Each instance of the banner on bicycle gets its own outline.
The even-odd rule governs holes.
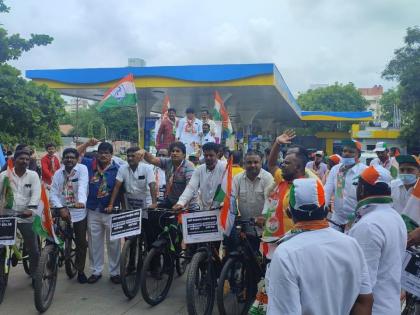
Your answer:
[[[401,284],[403,289],[416,296],[420,296],[420,254],[418,254],[407,251],[403,263],[402,281]]]
[[[111,220],[110,233],[110,240],[113,240],[140,234],[141,232],[141,226],[142,210],[139,209],[117,214],[112,214],[110,220]]]
[[[0,244],[3,245],[13,245],[15,244],[16,236],[16,226],[17,226],[16,222],[16,218],[12,217],[7,217],[3,218],[0,218]]]
[[[183,239],[186,244],[206,242],[219,241],[223,240],[223,234],[221,229],[220,220],[220,211],[216,210],[217,211],[207,211],[187,213],[182,215]]]

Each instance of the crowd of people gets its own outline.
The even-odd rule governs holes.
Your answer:
[[[407,245],[420,244],[420,228],[408,232],[402,216],[406,215],[420,225],[420,208],[406,209],[420,175],[420,165],[417,156],[396,154],[392,157],[386,143],[378,142],[375,149],[378,157],[368,166],[360,162],[361,144],[355,140],[343,140],[341,153],[325,157],[323,151],[316,151],[312,161],[305,147],[292,144],[295,134],[291,129],[278,136],[265,155],[255,150],[231,152],[215,141],[215,125],[205,109],[202,113],[202,121],[196,118],[192,109],[187,109],[186,116],[177,123],[174,109],[170,108],[158,131],[156,156],[139,147],[128,148],[125,162],[115,158],[112,144],[92,139],[76,148],[65,148],[59,160],[54,144],[46,145],[46,154],[41,160],[40,172],[31,167],[32,155],[30,148],[23,144],[17,146],[8,168],[0,173],[0,189],[3,207],[7,205],[5,178],[9,180],[13,197],[11,208],[31,214],[39,205],[41,182],[48,188],[51,207],[59,208],[62,219],[73,223],[76,247],[77,282],[93,284],[102,278],[104,266],[104,244],[107,248],[110,281],[116,284],[120,283],[119,266],[122,241],[109,239],[110,220],[109,215],[116,206],[130,209],[163,207],[181,210],[186,208],[206,210],[217,205],[214,198],[226,171],[227,160],[232,159],[233,168],[232,195],[236,202],[240,219],[254,219],[261,237],[252,245],[272,261],[266,271],[265,291],[268,297],[267,315],[288,314],[400,314],[400,304],[402,264]],[[31,219],[19,220],[18,226],[28,247],[32,275],[36,267],[40,250],[31,226]],[[90,276],[85,275],[85,263],[88,250],[89,254]],[[86,153],[87,149],[98,144],[97,152]],[[284,158],[278,159],[282,150]]]

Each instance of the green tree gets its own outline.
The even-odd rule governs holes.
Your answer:
[[[19,34],[8,35],[7,30],[0,25],[0,127],[0,142],[4,144],[15,144],[19,142],[23,142],[38,146],[42,146],[47,142],[54,142],[58,144],[61,142],[59,130],[58,119],[63,113],[63,100],[57,92],[49,89],[45,85],[39,86],[32,82],[28,82],[21,77],[20,71],[5,63],[8,61],[18,59],[24,51],[28,51],[35,46],[46,45],[50,43],[53,39],[46,35],[32,34],[30,39],[22,39]],[[0,0],[0,13],[8,13],[10,8],[6,6],[3,0]]]
[[[104,111],[99,113],[105,125],[107,130],[107,134],[108,138],[113,140],[120,139],[132,141],[137,141],[138,134],[137,127],[137,116],[135,107],[121,107],[117,108],[110,108]]]
[[[59,130],[58,119],[63,113],[63,101],[58,93],[50,89],[46,85],[39,86],[32,82],[29,82],[20,77],[20,72],[16,69],[9,65],[4,64],[0,66],[0,119],[1,123],[0,136],[0,141],[3,143],[13,144],[21,142],[42,146],[47,142],[61,143]]]
[[[394,112],[394,105],[400,106],[400,90],[397,88],[393,89],[390,89],[383,93],[383,94],[379,102],[381,106],[380,115],[380,120],[383,121],[393,122]]]
[[[420,28],[416,26],[407,29],[407,33],[404,39],[405,46],[395,50],[393,59],[388,64],[382,74],[382,77],[389,80],[394,80],[398,82],[400,95],[399,102],[399,108],[401,111],[401,126],[402,124],[401,137],[407,141],[409,149],[418,152],[420,151],[420,141],[419,137],[420,133]]]
[[[349,83],[345,85],[336,82],[334,85],[315,89],[308,90],[307,92],[299,94],[297,101],[303,110],[310,111],[322,111],[329,112],[333,111],[337,112],[344,111],[365,111],[369,103],[366,101],[355,87],[353,83]],[[302,131],[306,134],[313,134],[318,131],[347,131],[351,128],[351,123],[339,123],[333,124],[329,122],[307,122],[305,127]]]

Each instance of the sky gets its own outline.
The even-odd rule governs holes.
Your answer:
[[[394,50],[402,46],[407,27],[420,25],[420,1],[416,0],[265,0],[256,1],[218,0],[166,0],[155,1],[133,0],[108,1],[98,0],[32,0],[18,1],[4,0],[11,8],[10,14],[0,14],[0,21],[10,34],[19,33],[24,36],[34,33],[48,34],[54,38],[53,44],[43,47],[38,47],[26,53],[18,60],[9,63],[21,70],[99,67],[126,67],[128,57],[137,57],[145,59],[148,66],[169,65],[248,63],[275,63],[293,94],[307,90],[313,84],[353,83],[358,87],[371,87],[376,84],[381,84],[388,89],[396,83],[382,80],[381,73],[393,56]]]

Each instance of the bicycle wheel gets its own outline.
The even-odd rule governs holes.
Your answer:
[[[120,270],[121,282],[124,294],[130,299],[134,298],[137,294],[140,286],[141,268],[142,270],[143,261],[144,249],[143,251],[142,241],[140,237],[134,237],[136,238],[127,239],[124,244],[121,255],[120,262]]]
[[[187,276],[186,292],[188,315],[208,315],[212,314],[213,307],[215,296],[215,289],[216,281],[212,271],[212,263],[211,256],[209,260],[207,252],[197,252],[193,257],[191,261]]]
[[[76,264],[75,266],[76,254],[76,245],[74,240],[71,236],[71,238],[65,238],[64,245],[64,257],[65,269],[67,276],[71,279],[76,275],[77,271]]]
[[[254,279],[254,274],[250,267],[246,263],[242,257],[231,257],[226,262],[222,269],[219,279],[216,293],[218,309],[220,315],[245,315],[253,302],[257,291],[257,285]]]
[[[58,261],[58,250],[57,246],[52,244],[44,247],[42,251],[37,269],[34,280],[34,296],[35,306],[37,310],[41,313],[45,312],[50,306],[52,302],[54,296],[57,279]]]
[[[5,247],[0,249],[0,305],[3,301],[4,297],[7,286],[8,280],[8,268],[6,260],[6,249]]]
[[[147,255],[142,268],[141,277],[141,290],[143,298],[147,303],[153,306],[159,304],[166,298],[172,282],[174,273],[174,262],[171,254],[167,251],[166,248],[153,248]]]
[[[416,312],[416,297],[411,294],[407,292],[406,293],[405,299],[402,305],[402,308],[401,315],[415,315],[419,314]]]

